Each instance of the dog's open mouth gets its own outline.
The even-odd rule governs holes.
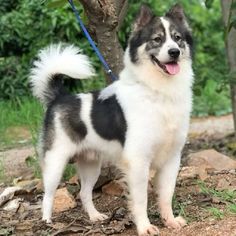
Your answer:
[[[167,63],[162,63],[153,55],[151,55],[151,58],[154,64],[158,65],[164,72],[170,75],[175,75],[180,71],[180,67],[178,63],[176,61],[172,61]]]

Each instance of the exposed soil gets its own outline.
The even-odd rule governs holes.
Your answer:
[[[124,196],[118,197],[111,196],[101,193],[99,190],[94,193],[94,200],[97,207],[100,211],[109,215],[109,219],[101,223],[91,224],[82,208],[80,200],[77,199],[78,207],[62,213],[54,214],[53,220],[53,224],[47,225],[41,221],[41,215],[40,206],[43,194],[36,191],[28,193],[23,193],[17,196],[21,198],[23,202],[17,212],[8,212],[0,210],[1,225],[0,230],[0,235],[114,235],[127,236],[136,235],[135,228],[126,209],[126,200]],[[196,180],[193,180],[182,183],[178,182],[176,189],[174,208],[175,215],[181,213],[188,221],[188,225],[179,231],[174,231],[165,227],[161,222],[156,204],[156,197],[154,191],[150,190],[149,204],[148,211],[149,217],[152,223],[160,227],[161,235],[193,236],[208,235],[213,236],[217,235],[232,236],[236,236],[236,216],[226,211],[226,202],[216,200],[211,196],[202,192]],[[207,186],[214,189],[219,179],[225,178],[236,179],[236,175],[228,173],[226,174],[218,174],[210,176],[205,182]],[[221,219],[217,219],[208,209],[212,207],[216,207],[226,213]],[[73,186],[67,185],[68,189],[73,190]],[[73,191],[76,198],[77,192]]]

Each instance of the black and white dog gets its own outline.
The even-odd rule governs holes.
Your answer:
[[[191,33],[182,8],[176,4],[164,17],[156,17],[147,6],[142,6],[139,14],[133,25],[133,29],[124,58],[124,68],[119,76],[119,80],[98,92],[86,93],[71,95],[63,88],[62,75],[77,79],[84,79],[94,75],[94,71],[88,58],[80,52],[78,48],[70,46],[53,45],[39,52],[39,58],[34,64],[31,75],[31,81],[34,95],[39,98],[46,108],[44,123],[40,139],[39,151],[42,161],[43,178],[45,191],[43,202],[43,220],[51,221],[52,210],[54,195],[67,162],[74,156],[78,157],[78,171],[81,181],[80,197],[84,207],[92,221],[102,220],[108,217],[97,211],[92,200],[92,191],[100,173],[102,163],[107,159],[115,163],[125,173],[130,195],[130,209],[139,235],[158,235],[158,228],[150,223],[147,214],[147,191],[149,171],[150,167],[157,169],[155,184],[158,195],[158,203],[161,216],[167,227],[179,228],[186,224],[182,217],[174,217],[172,209],[172,198],[180,162],[181,151],[185,142],[188,131],[192,100],[192,93],[191,89],[193,81],[192,58],[192,40]]]

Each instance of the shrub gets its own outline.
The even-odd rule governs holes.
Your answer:
[[[97,70],[102,71],[101,66],[84,36],[83,36],[67,1],[59,0],[62,4],[49,7],[46,1],[14,0],[2,0],[0,7],[0,30],[1,34],[0,41],[0,72],[1,76],[0,89],[0,99],[16,99],[31,93],[29,88],[28,77],[29,69],[35,56],[39,49],[51,43],[55,43],[62,41],[76,44],[86,52],[92,59]],[[195,44],[194,68],[196,76],[196,81],[194,87],[195,95],[204,95],[208,89],[203,89],[210,84],[207,81],[211,80],[216,82],[218,89],[225,89],[224,85],[227,84],[228,70],[226,63],[223,36],[223,24],[221,21],[221,11],[219,1],[215,1],[210,9],[206,8],[200,1],[194,1],[180,0],[186,11],[187,15],[190,19],[191,26],[193,29]],[[166,0],[165,2],[158,0],[143,0],[139,1],[133,0],[129,0],[129,9],[123,25],[119,33],[120,40],[124,49],[131,29],[131,23],[141,4],[144,3],[151,5],[155,13],[162,15],[176,0]],[[79,90],[90,90],[96,88],[100,88],[104,86],[104,80],[100,76],[99,79],[85,82],[71,81],[73,87],[76,83]],[[51,0],[49,3],[55,2],[55,0]],[[81,5],[77,5],[81,11]],[[230,110],[227,106],[226,111]],[[199,99],[194,100],[199,102]]]

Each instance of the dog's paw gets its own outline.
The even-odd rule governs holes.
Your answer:
[[[183,217],[179,216],[171,219],[166,220],[164,223],[168,228],[178,229],[178,230],[180,229],[187,224],[185,219]]]
[[[145,228],[144,226],[141,230],[137,230],[139,231],[138,234],[140,236],[155,236],[159,235],[159,231],[157,227],[154,225],[151,224],[147,225]]]
[[[108,217],[107,215],[97,212],[96,212],[91,215],[90,216],[90,220],[93,222],[106,220]]]
[[[42,217],[42,221],[43,221],[47,224],[51,224],[52,222],[51,218],[46,217]]]

